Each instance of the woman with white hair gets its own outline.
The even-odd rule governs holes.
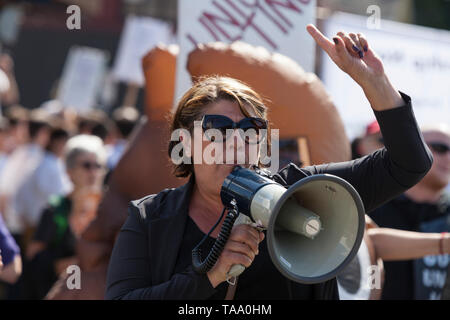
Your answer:
[[[60,274],[69,266],[77,263],[75,255],[75,245],[78,238],[95,216],[97,206],[101,196],[101,188],[106,156],[102,140],[96,136],[88,135],[78,135],[68,140],[64,154],[66,169],[73,186],[73,191],[67,196],[56,195],[51,198],[48,206],[43,212],[37,229],[32,242],[27,250],[26,256],[29,262],[28,266],[25,270],[26,282],[25,294],[27,299],[43,299]]]

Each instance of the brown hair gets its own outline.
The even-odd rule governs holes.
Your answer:
[[[187,129],[192,133],[194,125],[194,121],[199,121],[203,117],[205,109],[210,105],[221,100],[226,100],[238,103],[241,111],[246,117],[256,116],[266,120],[267,116],[267,108],[264,104],[262,98],[246,84],[233,78],[217,76],[201,77],[183,96],[178,103],[177,109],[171,120],[170,133],[178,129]],[[175,166],[174,171],[175,176],[180,177],[188,177],[193,171],[193,165],[182,163]],[[168,151],[170,157],[172,150],[179,142],[177,141],[170,141]],[[249,114],[244,105],[248,106],[254,113],[253,115]]]

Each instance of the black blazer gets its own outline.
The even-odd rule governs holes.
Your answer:
[[[191,267],[178,274],[173,274],[188,215],[189,202],[194,181],[192,176],[188,183],[176,189],[167,189],[155,195],[131,202],[128,217],[120,232],[113,250],[108,270],[106,295],[107,299],[206,299],[216,292],[205,275],[200,275],[194,272]],[[424,142],[414,117],[409,97],[403,94],[405,106],[375,113],[385,142],[385,147],[365,157],[352,161],[299,168],[291,164],[281,170],[274,178],[279,183],[288,186],[305,177],[315,174],[328,173],[341,177],[353,185],[360,195],[365,207],[366,212],[370,211],[402,193],[420,181],[430,168],[433,160],[430,152]],[[316,299],[338,299],[336,279],[324,283],[305,287],[309,293],[305,298]]]

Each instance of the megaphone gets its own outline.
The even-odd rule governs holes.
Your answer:
[[[264,170],[257,168],[252,170],[237,166],[226,178],[221,189],[221,199],[230,214],[225,220],[220,234],[207,260],[218,257],[221,245],[225,243],[224,239],[231,232],[230,221],[236,221],[238,214],[246,219],[240,219],[246,223],[255,223],[268,231],[266,235],[268,250],[272,261],[281,274],[293,281],[305,284],[321,283],[337,276],[356,255],[362,241],[364,230],[364,207],[359,195],[352,185],[337,176],[326,174],[313,175],[300,180],[287,189],[273,180]],[[207,264],[211,267],[213,261],[206,261],[202,266],[193,251],[193,261],[194,269],[199,271]],[[237,265],[230,268],[229,277],[235,277],[244,271],[244,266]]]

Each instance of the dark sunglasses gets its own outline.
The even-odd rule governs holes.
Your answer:
[[[82,162],[78,165],[84,169],[89,170],[97,169],[101,169],[102,167],[101,165],[95,162],[94,162],[84,161],[86,162]]]
[[[430,142],[428,144],[431,149],[438,154],[444,154],[450,151],[450,147],[444,143],[438,142]]]
[[[214,142],[216,138],[211,132],[208,132],[209,129],[215,129],[220,131],[223,137],[222,143],[231,136],[234,129],[242,129],[238,132],[240,132],[243,139],[247,144],[258,144],[264,139],[265,135],[260,133],[260,130],[267,129],[267,121],[261,118],[249,117],[243,119],[236,123],[228,117],[221,115],[204,115],[202,122],[202,128],[205,135],[209,140]],[[255,132],[248,132],[251,128]]]

